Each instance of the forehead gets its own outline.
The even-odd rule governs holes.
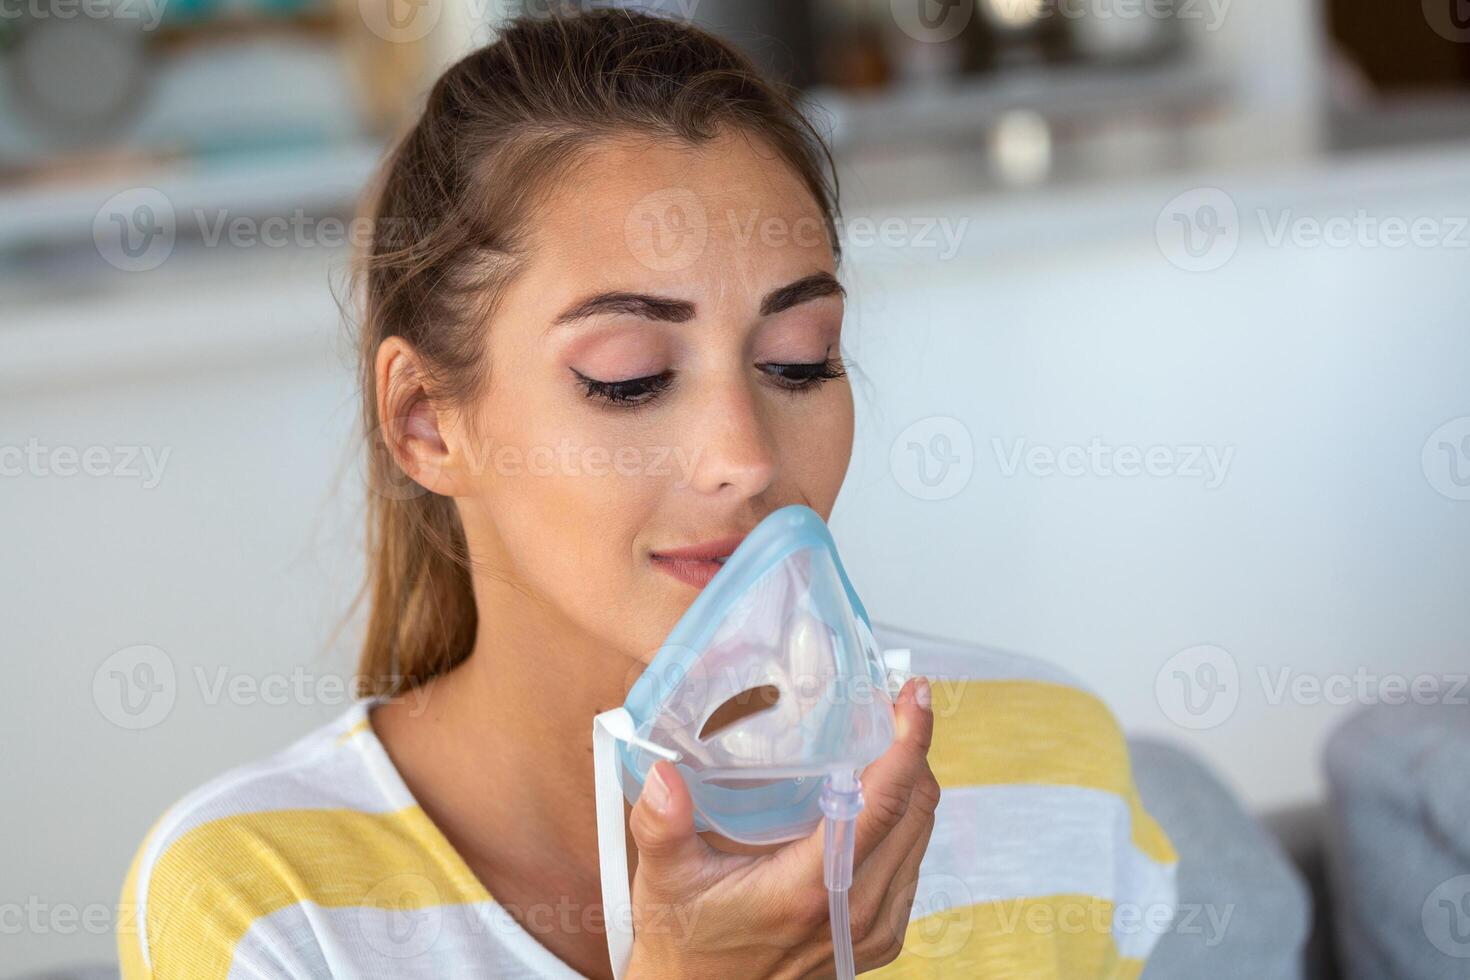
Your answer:
[[[697,146],[677,141],[628,138],[606,141],[584,152],[537,211],[530,233],[530,261],[525,271],[527,280],[573,279],[573,286],[680,286],[683,292],[718,283],[723,290],[742,280],[759,289],[771,277],[804,275],[817,270],[834,271],[824,218],[815,199],[792,167],[764,143],[730,131]]]

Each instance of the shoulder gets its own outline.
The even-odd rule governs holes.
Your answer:
[[[377,774],[363,747],[369,702],[359,701],[337,717],[267,758],[231,769],[188,793],[163,811],[135,852],[121,895],[122,907],[130,912],[118,929],[119,951],[127,977],[226,976],[242,938],[279,910],[325,897],[340,871],[361,850],[371,853],[387,848],[412,801],[393,791],[393,783]]]
[[[943,788],[1024,786],[1063,797],[1080,793],[1106,794],[1126,804],[1135,797],[1130,757],[1124,732],[1107,704],[1072,674],[1047,661],[999,650],[882,626],[874,632],[885,649],[908,647],[912,672],[925,674],[931,681],[936,728],[929,761]],[[1162,858],[1174,859],[1164,840],[1149,846]]]
[[[936,723],[929,761],[944,791],[912,912],[910,940],[924,955],[953,948],[941,961],[948,968],[957,963],[973,975],[998,975],[1000,957],[1021,976],[1051,976],[1042,964],[1063,959],[1089,963],[1093,976],[1128,976],[1139,968],[1174,912],[1176,855],[1168,838],[1142,804],[1135,785],[1127,741],[1114,714],[1098,696],[1065,670],[1038,659],[889,628],[874,631],[884,649],[909,647],[911,670],[930,677]]]

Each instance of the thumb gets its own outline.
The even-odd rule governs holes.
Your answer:
[[[709,847],[695,832],[692,798],[675,765],[660,759],[650,769],[630,818],[630,831],[638,851],[637,877],[663,895],[673,897],[689,887],[701,869]]]

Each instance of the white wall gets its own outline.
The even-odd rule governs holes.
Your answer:
[[[1098,197],[1049,191],[1033,201],[975,211],[962,255],[945,263],[911,249],[857,256],[852,278],[861,301],[848,326],[856,360],[870,380],[853,467],[833,521],[867,605],[880,618],[1041,656],[1069,667],[1105,696],[1130,729],[1184,740],[1215,763],[1252,805],[1268,807],[1309,801],[1322,791],[1318,757],[1326,734],[1358,702],[1357,674],[1465,677],[1470,665],[1470,504],[1439,493],[1420,463],[1426,441],[1445,421],[1470,416],[1470,209],[1470,169],[1463,153],[1446,151],[1287,174],[1206,177],[1142,183]],[[1067,475],[1005,467],[1017,439],[1032,447],[1087,446],[1095,436],[1108,446],[1169,447],[1183,455],[1193,445],[1235,454],[1218,487],[1194,477]],[[1165,259],[1154,223],[1172,196],[1204,183],[1227,188],[1241,215],[1239,252],[1215,272],[1185,272]],[[1292,217],[1427,217],[1455,240],[1450,248],[1274,247],[1261,230],[1256,210]],[[1238,676],[1207,711],[1198,688],[1190,714],[1175,669],[1194,679],[1199,664],[1170,658],[1200,644],[1218,646],[1211,663]],[[910,443],[920,443],[931,479],[940,473],[933,437],[947,434],[953,463],[946,499],[927,499]],[[1284,669],[1328,683],[1328,696],[1274,697]],[[948,205],[928,212],[959,220],[965,212]]]
[[[7,912],[0,940],[0,976],[87,959],[113,959],[116,902],[131,853],[166,804],[225,768],[272,752],[344,704],[313,686],[298,704],[210,694],[219,680],[250,684],[350,674],[351,653],[330,639],[357,580],[356,474],[344,469],[353,409],[352,383],[338,349],[339,328],[321,255],[265,255],[203,265],[177,256],[155,273],[113,276],[105,289],[60,303],[30,305],[12,296],[0,343],[0,446],[109,447],[115,467],[143,474],[0,477],[0,519],[4,525],[4,639],[0,641],[0,744],[5,745],[0,900]],[[119,652],[138,645],[155,646],[168,660],[154,678],[173,677],[174,689],[152,699],[150,727],[130,731],[112,670]],[[120,452],[130,446],[169,451],[161,481],[152,486],[141,460],[129,467]]]

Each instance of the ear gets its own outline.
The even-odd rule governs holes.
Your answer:
[[[456,443],[451,428],[454,424],[452,416],[438,407],[430,396],[420,355],[402,337],[391,337],[380,343],[375,360],[375,387],[381,439],[397,464],[413,481],[432,493],[453,497],[467,492],[467,484],[458,456],[451,447]]]

